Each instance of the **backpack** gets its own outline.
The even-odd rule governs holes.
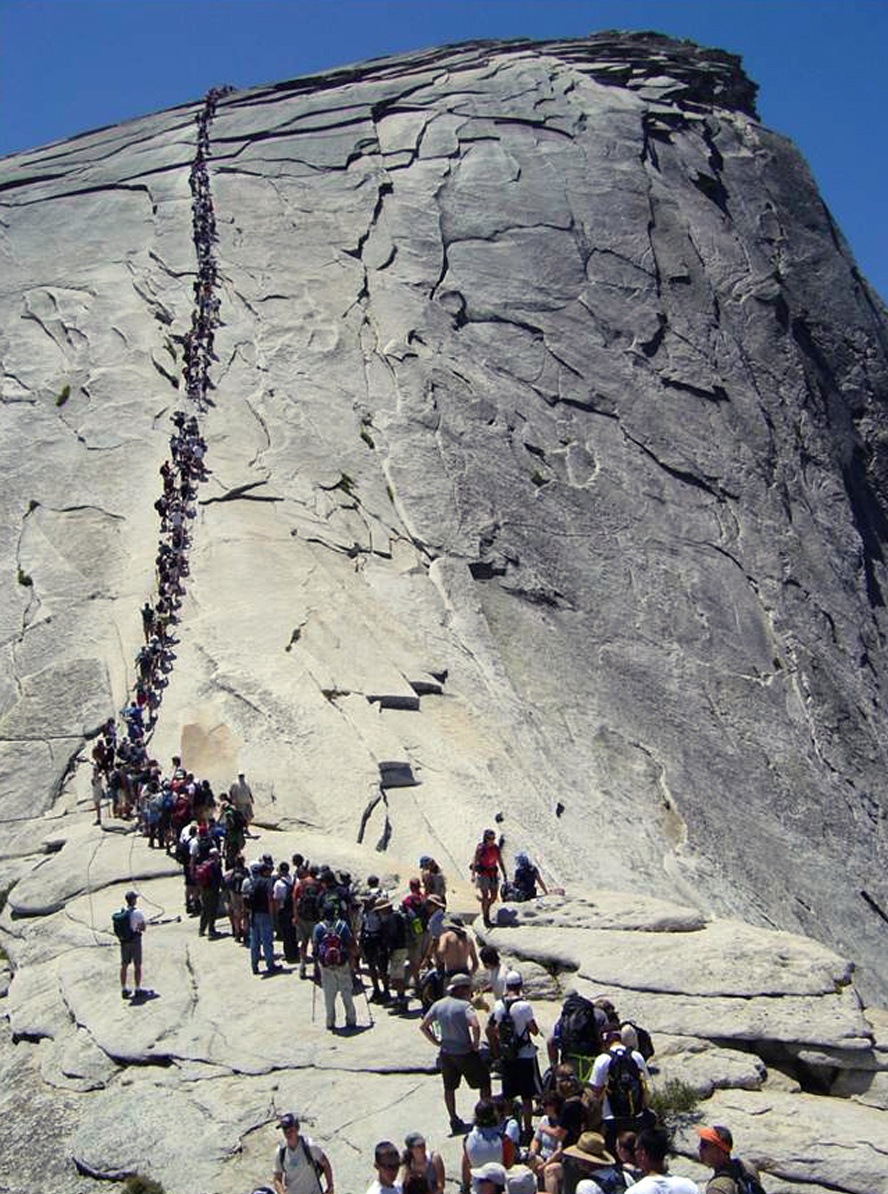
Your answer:
[[[120,942],[125,943],[131,942],[135,936],[131,924],[129,907],[125,907],[112,914],[111,920],[114,932]]]
[[[414,905],[404,900],[401,906],[401,910],[404,915],[409,935],[417,938],[421,937],[424,931],[424,926],[422,918],[419,912]]]
[[[175,854],[175,861],[183,866],[187,865],[190,860],[190,839],[180,840],[176,843]]]
[[[497,1025],[500,1055],[503,1061],[514,1061],[519,1055],[521,1049],[529,1043],[530,1038],[528,1030],[518,1033],[511,1012],[511,1007],[517,1000],[504,1001],[504,1015]]]
[[[731,1158],[730,1167],[730,1175],[737,1188],[738,1194],[765,1194],[764,1188],[755,1174],[744,1166],[738,1158]]]
[[[226,810],[224,816],[224,827],[227,834],[234,837],[238,837],[244,828],[245,824],[244,816],[238,808],[231,806]]]
[[[648,1031],[642,1027],[631,1021],[622,1022],[629,1025],[635,1031],[638,1043],[638,1051],[647,1062],[653,1056],[655,1051],[651,1037]]]
[[[214,865],[213,861],[207,860],[196,866],[194,874],[196,884],[201,887],[205,887],[210,885],[213,877]]]
[[[616,1119],[635,1119],[644,1110],[646,1101],[642,1076],[640,1068],[628,1049],[622,1048],[611,1053],[607,1077],[607,1092],[612,1116]]]
[[[300,1145],[303,1151],[318,1184],[318,1189],[320,1192],[321,1186],[320,1178],[322,1171],[321,1167],[314,1157],[309,1147],[304,1138],[300,1135]],[[286,1143],[279,1146],[277,1156],[278,1168],[283,1174],[284,1170],[284,1161],[287,1147]]]
[[[590,1057],[597,1056],[601,1051],[600,1019],[603,1015],[592,1002],[573,991],[564,1001],[560,1018],[560,1045],[563,1056],[572,1054]]]
[[[521,866],[516,869],[513,886],[517,888],[520,893],[519,900],[529,900],[535,898],[536,894],[536,868],[532,866]]]
[[[320,918],[320,889],[316,884],[312,884],[300,893],[297,903],[297,915],[300,920],[311,923],[316,923]]]
[[[525,902],[527,898],[517,884],[510,881],[506,881],[501,884],[500,891],[500,898],[504,903],[513,902]]]
[[[325,926],[323,934],[318,945],[318,958],[321,965],[325,967],[337,967],[345,964],[345,949],[342,938],[341,930],[342,926],[341,921],[337,921],[331,929]]]

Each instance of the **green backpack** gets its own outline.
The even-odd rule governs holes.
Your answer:
[[[127,943],[132,941],[135,935],[131,926],[130,911],[129,907],[125,907],[112,914],[112,926],[115,934],[121,943]]]

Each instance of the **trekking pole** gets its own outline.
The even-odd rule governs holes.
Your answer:
[[[311,1023],[314,1024],[315,1016],[316,995],[317,989],[317,984],[313,976],[312,983],[312,1000],[311,1019]]]
[[[368,1014],[369,1027],[373,1027],[374,1023],[368,995],[367,994],[366,986],[365,986],[362,981],[361,988],[364,995]]]

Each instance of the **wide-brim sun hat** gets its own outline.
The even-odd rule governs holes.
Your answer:
[[[589,1163],[596,1163],[600,1165],[613,1165],[616,1159],[606,1150],[604,1137],[600,1133],[594,1132],[584,1132],[580,1136],[576,1144],[563,1150],[563,1155],[571,1157]]]

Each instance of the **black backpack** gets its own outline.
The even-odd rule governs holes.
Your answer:
[[[634,1029],[638,1043],[638,1051],[646,1062],[653,1056],[655,1052],[651,1036],[647,1030],[631,1021],[622,1022]]]
[[[297,914],[300,920],[309,923],[317,923],[320,919],[321,890],[319,886],[315,884],[308,887],[300,893],[297,903]]]
[[[623,1047],[611,1052],[607,1078],[607,1095],[612,1116],[616,1119],[636,1119],[645,1108],[645,1095],[641,1069],[629,1050]]]
[[[525,1029],[521,1034],[517,1032],[515,1022],[511,1013],[511,1008],[517,1000],[513,999],[504,1002],[504,1015],[497,1025],[500,1057],[505,1061],[512,1061],[518,1057],[521,1049],[527,1045],[530,1039],[529,1031]]]
[[[531,865],[529,866],[520,866],[515,870],[514,884],[518,889],[523,900],[529,900],[535,898],[536,894],[536,868]]]
[[[576,1055],[595,1058],[602,1051],[600,1028],[604,1015],[592,1002],[575,992],[571,992],[564,1002],[560,1018],[560,1046],[562,1055]]]
[[[755,1174],[744,1166],[738,1158],[731,1158],[730,1166],[731,1176],[737,1188],[739,1194],[765,1194],[765,1190]]]

